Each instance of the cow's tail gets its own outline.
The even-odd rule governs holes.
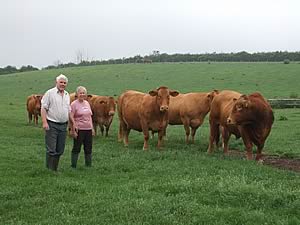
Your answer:
[[[219,125],[215,131],[216,133],[215,137],[215,141],[217,148],[219,147],[220,137],[220,129],[221,129]]]
[[[122,100],[121,96],[120,96],[117,101],[117,109],[119,121],[119,128],[118,137],[118,141],[121,142],[123,138],[123,132],[122,121],[123,117],[122,112],[122,108],[121,103],[122,105]]]

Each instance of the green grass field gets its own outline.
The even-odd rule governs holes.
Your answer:
[[[90,93],[116,96],[129,88],[146,92],[161,85],[165,85],[180,92],[203,91],[231,89],[247,94],[258,90],[267,98],[288,98],[292,96],[300,96],[300,64],[296,63],[285,65],[281,63],[177,63],[179,64],[113,65],[49,70],[0,76],[0,84],[2,93],[0,97],[0,134],[1,138],[0,153],[0,224],[164,224],[300,224],[300,184],[299,173],[278,169],[242,159],[236,156],[224,157],[221,151],[217,151],[212,155],[206,155],[209,131],[207,117],[204,124],[197,132],[195,144],[186,145],[184,142],[185,134],[182,126],[169,126],[167,132],[168,138],[161,152],[156,149],[157,138],[150,141],[150,148],[148,152],[142,151],[143,139],[141,133],[132,131],[129,137],[129,148],[124,148],[122,143],[117,142],[118,117],[114,118],[109,138],[94,137],[93,168],[85,168],[82,152],[77,170],[70,168],[70,159],[72,140],[68,138],[64,155],[61,159],[58,172],[54,173],[45,169],[45,155],[44,136],[41,126],[28,125],[25,102],[27,96],[33,93],[43,93],[54,85],[54,79],[61,72],[69,77],[68,91],[73,92],[78,85],[86,86]],[[300,157],[300,109],[276,109],[274,124],[263,153]],[[244,151],[242,141],[231,139],[230,148]],[[288,120],[279,120],[284,116]]]

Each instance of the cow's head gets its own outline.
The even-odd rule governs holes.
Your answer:
[[[171,90],[168,88],[163,86],[149,92],[150,95],[154,97],[156,97],[156,101],[159,107],[159,110],[162,112],[168,111],[169,107],[169,104],[170,96],[176,97],[179,93],[178,91]]]
[[[234,98],[233,101],[234,101],[232,110],[227,120],[228,125],[229,124],[233,124],[242,125],[251,123],[254,119],[255,121],[255,114],[253,111],[253,105],[247,95],[241,95],[239,99]]]
[[[40,115],[41,107],[41,100],[43,96],[44,95],[33,95],[33,98],[35,102],[35,108],[39,113]]]
[[[109,111],[108,112],[109,116],[113,116],[115,114],[116,104],[116,100],[112,97],[108,97],[108,107]]]

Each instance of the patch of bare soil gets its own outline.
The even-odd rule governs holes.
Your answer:
[[[274,155],[270,155],[264,154],[262,158],[259,162],[263,164],[281,169],[294,171],[296,172],[300,172],[300,159],[298,158],[294,158],[282,157]],[[242,152],[237,150],[231,150],[229,153],[229,155],[239,156],[240,157],[245,158],[245,153]]]

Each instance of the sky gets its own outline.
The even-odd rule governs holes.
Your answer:
[[[223,53],[246,51],[250,53],[257,52],[282,51],[300,51],[300,0],[294,0],[146,0],[24,0],[0,0],[0,67],[11,65],[18,68],[24,65],[30,65],[40,68],[60,62],[65,63],[72,62],[77,63],[77,55],[82,54],[85,60],[102,60],[113,59],[138,55],[148,55],[155,51],[171,54],[180,53],[188,53],[195,54],[216,52]]]

